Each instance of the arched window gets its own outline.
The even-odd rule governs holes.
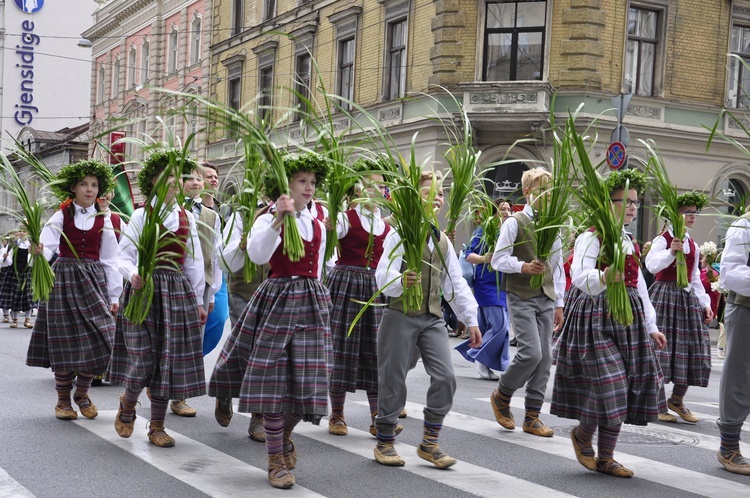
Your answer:
[[[149,41],[144,41],[142,46],[141,61],[141,84],[146,84],[149,80],[149,74],[150,52],[150,45]]]
[[[178,48],[178,31],[174,28],[169,35],[168,58],[168,73],[173,74],[177,72]]]
[[[191,26],[191,65],[198,64],[201,60],[202,56],[201,52],[202,22],[201,17],[195,17]]]
[[[116,98],[120,92],[120,77],[121,65],[120,60],[121,59],[117,58],[114,63],[112,73],[113,84],[112,85],[112,97]]]
[[[98,69],[97,94],[97,103],[103,103],[105,99],[105,70],[103,65]]]
[[[136,49],[133,45],[129,52],[128,61],[128,86],[133,88],[136,84],[136,78],[137,58],[137,54]]]

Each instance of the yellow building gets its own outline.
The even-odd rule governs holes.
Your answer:
[[[552,156],[549,113],[553,104],[560,119],[583,104],[577,122],[583,127],[595,122],[598,142],[592,153],[594,162],[603,161],[618,119],[612,101],[623,94],[634,94],[622,113],[620,140],[627,142],[631,168],[645,152],[638,140],[653,139],[662,153],[672,178],[682,190],[701,189],[711,196],[717,209],[750,193],[750,160],[735,148],[717,139],[707,152],[709,130],[718,122],[718,131],[742,139],[747,138],[739,123],[720,113],[727,108],[740,115],[749,105],[750,72],[726,54],[750,58],[750,1],[696,0],[320,0],[213,0],[210,97],[236,107],[273,106],[272,120],[289,120],[280,140],[293,145],[302,141],[304,128],[294,121],[299,98],[291,89],[319,100],[321,87],[368,110],[380,124],[386,125],[403,154],[407,152],[415,132],[418,156],[442,168],[446,137],[443,127],[432,119],[437,113],[451,120],[461,104],[468,112],[484,164],[489,165],[504,158],[516,160],[489,169],[485,177],[496,194],[519,198],[513,190],[525,169]],[[230,130],[213,129],[207,147],[207,158],[228,170],[238,156]],[[634,230],[640,240],[652,239],[658,228],[647,197]],[[721,239],[718,217],[702,216],[693,232],[697,241]],[[357,117],[341,112],[334,117],[340,130],[355,126]],[[458,105],[436,86],[447,88],[457,97]],[[511,147],[521,137],[528,141]],[[737,118],[746,127],[750,122]]]

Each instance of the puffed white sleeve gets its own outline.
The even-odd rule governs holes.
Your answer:
[[[639,266],[638,271],[637,291],[642,302],[643,310],[646,323],[646,328],[648,333],[658,332],[656,313],[648,293],[648,289],[642,272]]]
[[[52,258],[59,248],[62,230],[63,230],[63,211],[57,210],[44,225],[40,237],[40,243],[43,244],[43,250],[44,256],[49,262]]]
[[[251,229],[248,237],[247,252],[250,259],[255,264],[260,265],[268,263],[276,249],[282,242],[281,235],[281,226],[277,229],[273,228],[272,225],[275,215],[266,213],[256,219]]]
[[[606,285],[602,280],[603,272],[597,269],[597,261],[599,256],[600,246],[600,242],[593,232],[586,231],[577,237],[574,246],[574,257],[571,266],[571,278],[572,284],[587,294],[593,296],[597,295],[606,289]]]
[[[243,268],[245,260],[244,253],[240,248],[244,227],[243,221],[241,213],[235,212],[225,226],[223,231],[222,238],[224,242],[221,254],[220,261],[222,268],[231,273],[237,272]]]
[[[499,236],[492,256],[491,263],[492,268],[503,273],[522,273],[523,262],[513,255],[514,244],[518,233],[518,222],[516,218],[510,217],[502,223]]]
[[[651,248],[646,256],[645,261],[646,267],[651,273],[655,275],[669,267],[675,260],[675,255],[672,254],[670,248],[668,248],[666,240],[662,235],[658,235],[652,242]]]
[[[720,270],[720,284],[722,288],[732,291],[744,296],[750,296],[750,266],[748,266],[748,252],[750,252],[750,221],[744,218],[740,218],[739,220],[735,221],[727,232],[724,250],[723,249]]]
[[[130,221],[123,231],[118,247],[118,252],[117,261],[118,269],[123,278],[130,282],[132,277],[138,273],[138,253],[137,248],[144,223],[145,212],[143,208],[139,208],[133,212]]]
[[[110,303],[114,304],[118,302],[123,286],[122,277],[118,270],[118,264],[117,260],[118,250],[118,245],[117,240],[111,220],[110,215],[105,215],[100,247],[100,261],[104,268],[107,284],[107,289]]]
[[[401,269],[402,265],[404,252],[399,234],[394,230],[390,230],[383,243],[383,252],[377,266],[375,274],[378,287],[382,290],[383,294],[390,297],[399,297],[403,294],[402,275]]]
[[[454,310],[461,321],[468,327],[478,326],[477,314],[478,310],[478,306],[473,294],[467,282],[462,275],[462,271],[455,252],[452,247],[444,257],[447,271],[442,272],[441,277],[441,288],[446,299]]]

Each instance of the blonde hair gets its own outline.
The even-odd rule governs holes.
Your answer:
[[[423,170],[420,179],[420,183],[428,181],[432,182],[434,178],[435,183],[439,186],[441,185],[443,180],[443,176],[442,171],[438,170]]]
[[[552,174],[547,169],[540,167],[536,167],[525,171],[522,175],[521,182],[524,193],[531,189],[531,186],[538,181],[540,186],[544,180],[544,182],[552,180]]]

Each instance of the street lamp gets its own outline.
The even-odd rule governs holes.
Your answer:
[[[77,46],[83,48],[92,48],[92,43],[89,39],[85,38],[82,38],[78,40]]]

